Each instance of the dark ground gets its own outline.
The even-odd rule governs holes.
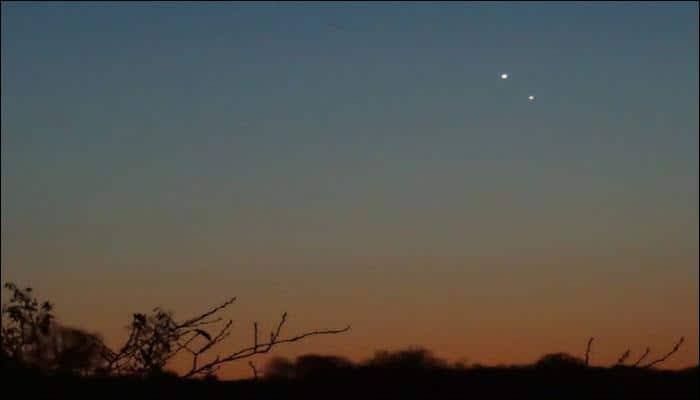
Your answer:
[[[519,399],[523,398],[560,399],[700,399],[698,367],[677,371],[668,371],[625,367],[609,368],[529,367],[450,369],[440,370],[357,367],[315,372],[308,377],[291,379],[226,381],[184,380],[175,377],[143,380],[128,378],[84,378],[73,376],[41,376],[33,373],[5,370],[3,374],[3,393],[16,395],[7,398],[30,399],[68,399],[81,398],[130,400],[135,399]]]

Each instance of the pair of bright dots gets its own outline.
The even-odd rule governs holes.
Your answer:
[[[500,76],[501,79],[503,80],[507,80],[509,78],[509,74],[505,73],[502,73]],[[535,96],[531,95],[529,95],[528,98],[528,100],[532,102],[533,101],[535,100]]]

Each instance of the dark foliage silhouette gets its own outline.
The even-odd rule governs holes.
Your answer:
[[[125,343],[116,351],[109,350],[98,335],[61,325],[55,320],[51,303],[38,301],[31,290],[7,284],[10,295],[2,307],[2,342],[0,359],[6,391],[21,391],[23,397],[42,399],[66,398],[139,399],[218,398],[273,399],[303,398],[308,399],[438,399],[487,398],[491,399],[534,398],[606,398],[695,399],[700,395],[697,381],[700,376],[698,366],[679,371],[659,370],[659,366],[680,350],[684,341],[683,337],[668,351],[653,358],[649,348],[633,362],[626,365],[631,356],[629,348],[606,367],[591,366],[592,338],[588,340],[584,355],[578,357],[565,353],[547,354],[531,365],[490,367],[462,362],[452,364],[436,357],[428,350],[416,347],[394,351],[378,351],[369,359],[356,363],[342,357],[314,354],[303,355],[292,361],[281,357],[272,358],[260,372],[252,361],[251,356],[268,352],[278,344],[295,342],[310,336],[344,332],[348,329],[313,331],[290,337],[280,335],[288,315],[284,315],[266,339],[261,341],[257,322],[252,324],[253,341],[251,345],[224,355],[205,358],[207,353],[229,336],[232,322],[218,315],[236,300],[231,299],[193,318],[178,320],[170,313],[158,307],[148,314],[134,313]],[[214,373],[221,364],[247,358],[253,375],[251,380],[220,381]],[[179,375],[167,370],[168,363],[176,354],[189,355],[191,364],[187,371]]]
[[[346,333],[350,328],[309,331],[295,336],[281,337],[282,329],[287,321],[286,311],[267,339],[260,340],[257,321],[253,325],[253,344],[225,355],[204,359],[209,352],[224,341],[231,333],[232,320],[224,321],[219,313],[235,302],[235,297],[194,317],[178,322],[171,313],[156,307],[151,314],[137,313],[133,315],[126,343],[115,352],[104,345],[99,336],[56,324],[53,312],[53,305],[46,301],[40,302],[34,297],[32,288],[21,289],[11,282],[4,286],[11,293],[10,300],[2,306],[2,351],[3,364],[37,368],[44,372],[66,372],[84,375],[123,375],[139,377],[153,377],[173,375],[165,369],[166,363],[182,352],[191,356],[191,367],[182,376],[187,378],[196,376],[214,378],[214,374],[221,365],[271,351],[277,345],[294,342],[313,336]]]
[[[389,369],[442,369],[448,366],[446,362],[433,356],[430,351],[422,348],[411,348],[395,352],[383,351],[376,352],[372,359],[366,361],[366,365],[370,367]]]
[[[395,351],[378,351],[372,358],[356,363],[334,356],[312,355],[302,356],[293,360],[277,357],[270,360],[265,369],[264,379],[258,388],[267,395],[283,394],[281,398],[327,398],[322,394],[334,393],[330,398],[354,399],[367,398],[422,398],[429,399],[452,398],[624,398],[684,399],[697,398],[699,393],[695,382],[698,377],[698,367],[677,371],[666,371],[628,366],[610,368],[587,366],[584,359],[565,353],[547,354],[531,365],[492,367],[459,363],[451,364],[435,357],[427,350],[419,347]]]
[[[99,335],[89,333],[82,330],[63,326],[56,322],[53,313],[53,305],[47,301],[41,302],[35,298],[31,288],[22,289],[11,283],[4,286],[11,293],[9,301],[2,305],[2,355],[4,362],[13,365],[35,368],[46,373],[71,373],[84,375],[104,371],[107,365],[104,356],[107,350]]]
[[[10,300],[2,305],[2,351],[3,355],[17,363],[32,364],[39,352],[40,337],[48,334],[54,318],[52,313],[53,305],[47,301],[40,303],[33,295],[33,290],[29,287],[22,289],[12,283],[6,283],[5,288],[11,293]]]
[[[277,357],[270,360],[265,368],[265,373],[264,377],[267,379],[303,379],[311,377],[317,377],[335,375],[342,371],[354,367],[353,363],[349,360],[345,358],[336,356],[328,356],[312,354],[308,354],[297,358],[295,362],[291,362],[285,358]]]
[[[295,363],[284,357],[272,357],[268,362],[264,370],[264,374],[265,378],[272,379],[293,379],[295,376]]]

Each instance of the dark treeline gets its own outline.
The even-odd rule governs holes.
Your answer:
[[[568,399],[576,398],[635,399],[697,399],[700,394],[698,387],[698,367],[674,371],[625,366],[607,367],[587,367],[583,360],[564,354],[547,355],[531,365],[499,367],[471,366],[452,364],[432,357],[428,351],[421,349],[409,349],[395,352],[378,352],[376,356],[363,362],[355,363],[338,356],[305,355],[293,360],[273,357],[256,378],[234,381],[218,381],[210,378],[188,379],[168,374],[146,378],[129,376],[78,376],[74,374],[42,375],[37,370],[3,368],[3,380],[6,390],[19,390],[29,398],[43,399],[78,398],[197,399],[201,398],[278,399],[296,398],[311,399],[504,399],[519,398]]]
[[[211,317],[234,300],[228,301],[198,316],[178,322],[169,314],[157,308],[152,314],[135,314],[124,346],[116,350],[107,349],[98,335],[62,326],[55,321],[52,304],[34,299],[32,291],[8,283],[9,300],[3,304],[2,347],[0,353],[3,387],[6,393],[20,393],[22,398],[35,399],[97,398],[108,399],[177,399],[222,398],[251,399],[495,399],[528,398],[563,399],[577,398],[696,399],[700,396],[698,366],[677,371],[658,369],[661,364],[680,349],[682,339],[668,352],[651,357],[649,350],[632,358],[627,350],[609,367],[593,367],[588,362],[593,339],[589,340],[582,359],[562,352],[545,355],[531,365],[489,367],[446,362],[421,348],[377,352],[372,358],[356,363],[339,356],[308,354],[292,360],[276,356],[259,370],[251,356],[267,352],[278,344],[299,340],[311,335],[346,331],[314,331],[284,339],[280,334],[286,315],[265,340],[258,340],[257,322],[254,326],[254,344],[225,356],[198,362],[198,357],[226,337],[231,323]],[[213,372],[224,362],[249,361],[252,378],[234,381],[220,381]],[[165,369],[168,359],[179,353],[192,355],[192,369],[178,375]],[[224,325],[214,330],[205,330],[217,321]]]

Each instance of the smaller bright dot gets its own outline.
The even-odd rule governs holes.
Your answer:
[[[535,96],[531,95],[529,97],[528,95],[528,99],[529,101],[533,101],[535,100]]]
[[[507,73],[503,73],[500,75],[501,79],[505,80],[508,79],[509,75]]]

